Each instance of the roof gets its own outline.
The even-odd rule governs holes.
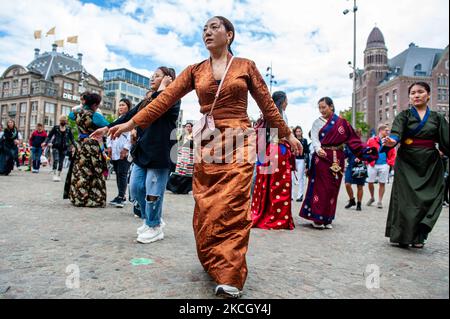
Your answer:
[[[51,52],[47,52],[40,55],[31,62],[27,67],[31,71],[39,73],[43,76],[45,80],[51,80],[52,76],[60,74],[65,75],[76,71],[80,72],[83,71],[83,67],[80,62],[81,61],[69,55],[53,51]]]
[[[384,37],[381,31],[378,27],[374,27],[374,28],[371,32],[368,39],[366,48],[368,49],[373,48],[386,48],[385,41]]]
[[[407,76],[411,77],[416,76],[432,76],[432,71],[439,61],[444,51],[443,49],[423,48],[419,47],[412,43],[409,48],[393,58],[389,60],[388,64],[392,71],[397,76]]]

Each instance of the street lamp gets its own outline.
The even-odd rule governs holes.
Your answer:
[[[268,77],[268,79],[270,87],[270,94],[272,94],[272,84],[277,84],[277,81],[274,80],[275,76],[272,73],[273,69],[272,68],[272,62],[270,67],[267,67],[266,73],[266,77]]]
[[[352,105],[352,125],[355,129],[356,127],[356,70],[357,72],[356,65],[356,14],[358,10],[358,8],[356,4],[356,0],[354,0],[353,12],[354,16],[354,34],[353,55],[353,67],[352,65],[353,73],[353,84]],[[343,14],[346,15],[351,11],[347,9],[343,11]]]

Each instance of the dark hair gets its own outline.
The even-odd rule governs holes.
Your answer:
[[[162,70],[161,71],[165,76],[169,76],[173,79],[171,80],[175,80],[176,76],[176,73],[174,69],[173,68],[169,68],[165,66],[161,66],[156,69]]]
[[[83,92],[80,96],[80,98],[86,99],[86,97],[90,94],[92,94],[88,91]]]
[[[126,104],[128,108],[128,111],[132,108],[132,104],[130,100],[126,98],[122,98],[119,102],[119,103],[122,102]]]
[[[287,97],[286,93],[282,91],[278,91],[273,93],[272,98],[280,113],[281,115],[283,112],[282,106],[285,101],[286,101]]]
[[[296,126],[292,131],[294,135],[294,137],[296,137],[295,133],[299,128],[302,132],[302,137],[303,135],[303,128],[302,130],[301,126]]]
[[[321,102],[325,102],[325,104],[329,106],[331,109],[332,107],[333,112],[335,112],[335,108],[333,100],[329,97],[325,97],[321,98],[318,102],[319,105]]]
[[[233,35],[231,40],[229,44],[228,45],[228,50],[233,56],[233,53],[231,49],[231,45],[233,42],[235,38],[235,28],[231,21],[226,18],[222,16],[216,16],[213,18],[215,18],[219,19],[224,26],[227,32],[233,32]]]
[[[409,88],[408,91],[408,95],[410,94],[413,87],[417,85],[418,86],[420,86],[424,88],[427,92],[429,95],[431,92],[431,88],[429,84],[425,82],[417,82],[413,83]]]
[[[45,126],[41,123],[37,123],[37,127],[42,127]]]
[[[183,126],[191,125],[189,126],[193,127],[193,124],[189,122],[188,122]]]
[[[85,105],[89,106],[91,108],[94,106],[98,106],[101,102],[102,99],[100,95],[96,93],[89,93],[84,96],[85,101]]]

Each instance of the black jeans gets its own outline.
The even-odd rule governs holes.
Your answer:
[[[59,172],[61,172],[63,168],[63,165],[66,154],[66,150],[61,148],[54,148],[52,149],[53,163],[53,169],[54,171],[58,169]]]
[[[125,197],[127,186],[128,173],[131,163],[126,159],[121,159],[123,160],[119,160],[111,161],[113,165],[115,173],[116,173],[116,179],[118,190],[118,196],[122,198],[126,198]]]

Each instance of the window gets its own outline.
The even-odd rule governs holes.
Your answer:
[[[63,104],[61,111],[61,115],[69,115],[71,111],[72,108],[69,106],[64,106]]]
[[[30,126],[34,127],[37,123],[37,115],[31,115],[30,120]]]
[[[13,80],[12,88],[15,89],[13,88],[18,88],[19,86],[19,80]]]
[[[21,83],[22,88],[25,87],[27,87],[29,83],[28,79],[22,79],[22,85]]]
[[[3,90],[9,90],[10,88],[10,82],[4,82],[3,85]]]
[[[22,115],[19,117],[19,127],[23,127],[25,126],[26,116]]]
[[[45,108],[44,125],[49,126],[53,126],[55,121],[55,116],[56,104],[47,102],[45,102]]]
[[[385,97],[386,105],[390,105],[390,97],[389,93],[386,93]]]
[[[6,115],[7,111],[8,105],[1,105],[0,114],[1,115]]]
[[[69,91],[72,92],[73,90],[73,84],[69,82],[64,82],[64,89],[65,91]]]
[[[393,109],[394,116],[395,118],[398,114],[397,106],[394,106]]]
[[[18,104],[14,103],[12,104],[11,105],[9,111],[9,112],[14,113],[18,112],[17,111],[17,105]]]
[[[56,105],[52,103],[45,102],[45,113],[52,113],[54,114],[56,109]]]
[[[27,103],[20,103],[20,113],[26,113],[27,111]]]
[[[392,94],[393,102],[394,105],[396,105],[398,101],[398,97],[397,90],[394,90]]]
[[[379,105],[380,107],[383,106],[383,97],[381,94],[379,97]]]
[[[31,101],[31,112],[34,112],[32,113],[38,112],[38,103],[37,101],[33,101],[32,103]]]

